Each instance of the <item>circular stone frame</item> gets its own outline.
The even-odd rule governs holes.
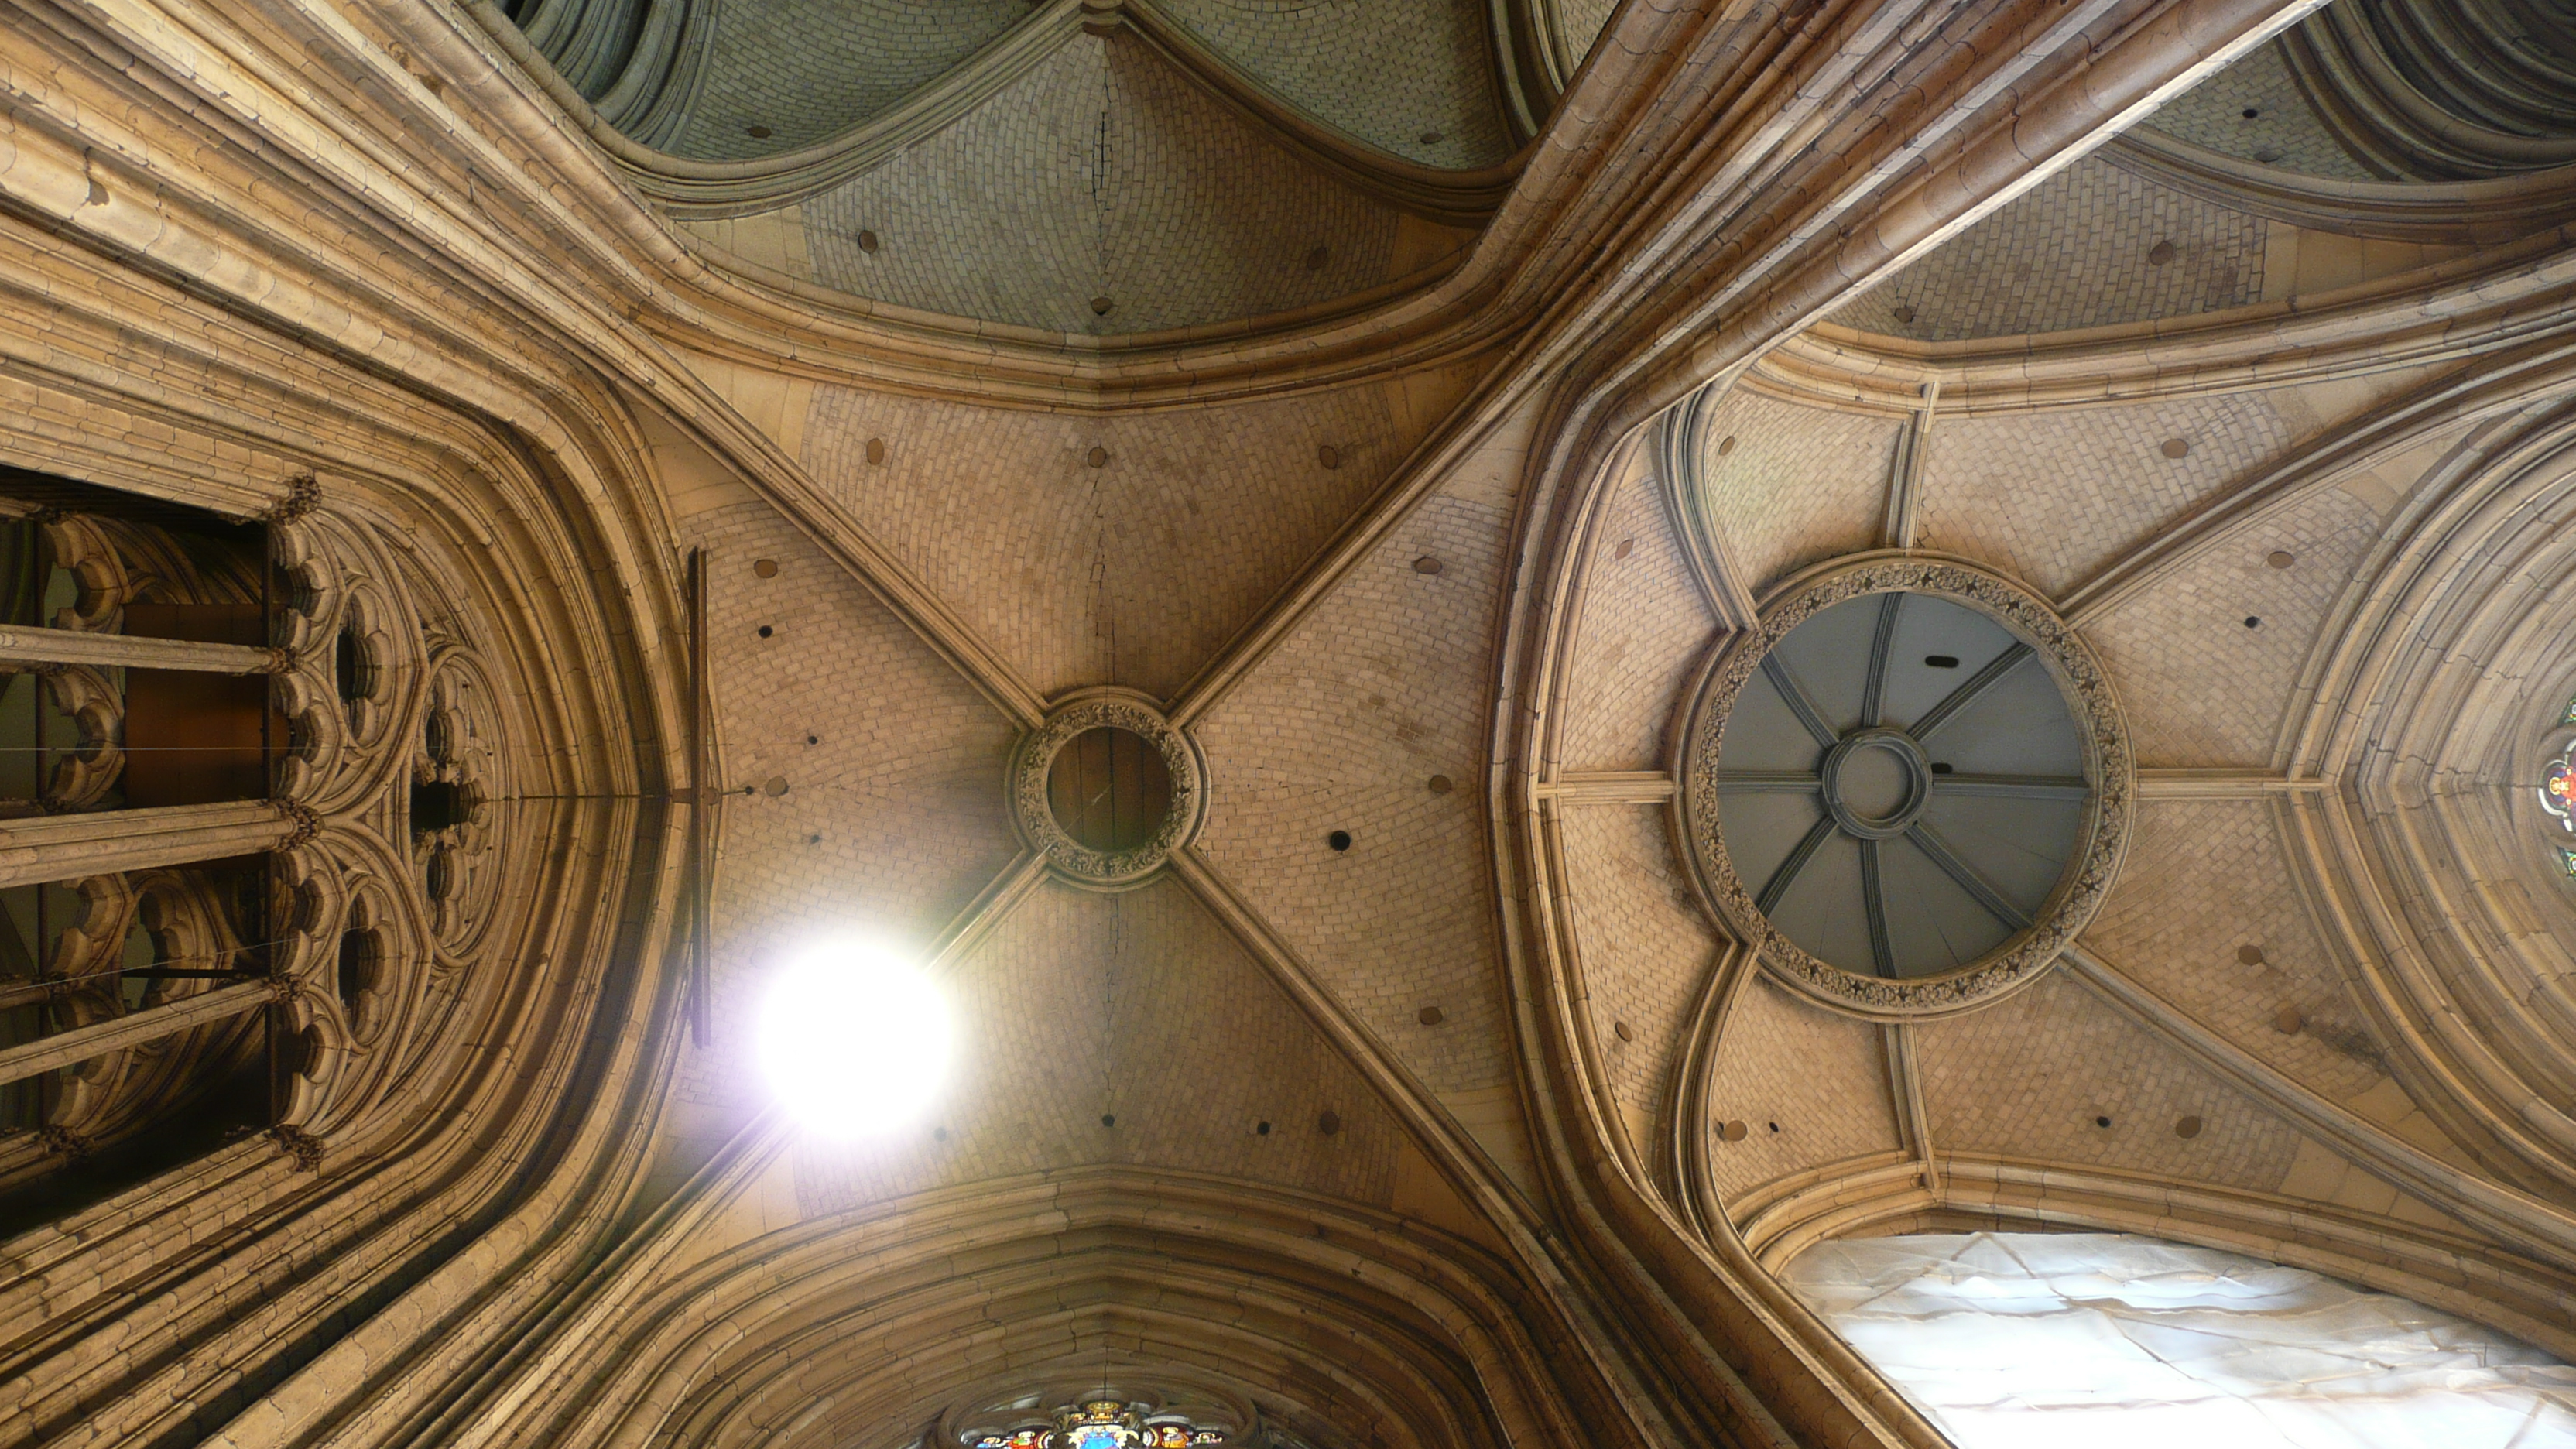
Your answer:
[[[1065,881],[1092,889],[1121,891],[1141,884],[1193,837],[1203,818],[1206,796],[1205,765],[1194,743],[1171,723],[1148,697],[1124,690],[1097,689],[1078,692],[1057,704],[1040,727],[1024,736],[1013,755],[1008,778],[1014,824],[1022,838]],[[1049,775],[1057,754],[1078,735],[1103,727],[1127,730],[1152,744],[1170,776],[1170,807],[1156,831],[1142,843],[1124,851],[1104,852],[1080,844],[1057,822],[1049,803]]]
[[[1969,561],[1919,553],[1861,555],[1819,565],[1786,581],[1760,606],[1758,627],[1727,641],[1686,703],[1681,733],[1682,785],[1673,806],[1700,885],[1716,912],[1741,939],[1755,943],[1760,961],[1779,980],[1830,1009],[1875,1020],[1916,1020],[1950,1015],[1985,1005],[2037,979],[2098,911],[2123,858],[2130,833],[2135,768],[2126,721],[2103,667],[2077,633],[2037,593]],[[2033,924],[1978,961],[1950,972],[1910,980],[1863,976],[1817,958],[1772,926],[1733,867],[1719,822],[1717,781],[1720,746],[1735,701],[1772,649],[1805,620],[1848,600],[1891,591],[1927,594],[1972,608],[2027,645],[2055,679],[2080,735],[2091,794],[2076,850]]]

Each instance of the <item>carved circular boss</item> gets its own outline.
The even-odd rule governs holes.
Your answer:
[[[1013,757],[1009,781],[1015,823],[1024,840],[1064,879],[1093,888],[1120,889],[1140,883],[1192,837],[1202,818],[1206,794],[1203,763],[1194,745],[1144,696],[1102,688],[1078,693],[1059,704],[1040,727],[1024,737]]]
[[[1760,627],[1729,642],[1687,706],[1680,813],[1696,868],[1713,904],[1779,979],[1830,1008],[1876,1018],[1923,1018],[1972,1009],[2036,978],[2093,916],[2115,873],[2127,840],[2134,770],[2124,719],[2099,661],[2045,601],[2009,580],[1963,561],[1916,556],[1864,557],[1823,565],[1787,582],[1763,607]]]

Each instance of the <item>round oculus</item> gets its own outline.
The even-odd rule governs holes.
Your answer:
[[[1868,1014],[1925,1015],[1963,1009],[2037,973],[2096,905],[2124,832],[2130,763],[2116,708],[2090,654],[2039,600],[2000,578],[1967,566],[1906,560],[1828,571],[1785,593],[1720,659],[1695,704],[1683,811],[1703,876],[1723,914],[1762,944],[1765,963],[1830,1004]]]
[[[1039,728],[1023,737],[1011,764],[1010,793],[1020,834],[1064,880],[1096,888],[1121,889],[1144,882],[1194,833],[1205,805],[1204,767],[1195,749],[1148,698],[1125,691],[1103,688],[1080,691],[1060,704]]]

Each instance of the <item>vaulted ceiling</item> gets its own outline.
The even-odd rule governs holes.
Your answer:
[[[907,1445],[1069,1383],[1214,1406],[1321,1449],[1409,1445],[1942,1442],[1776,1275],[1819,1240],[1975,1222],[2135,1231],[2239,1250],[2394,1290],[2576,1355],[2576,1016],[2564,989],[2576,909],[2534,789],[2575,685],[2564,136],[2461,74],[2434,7],[2220,0],[1658,6],[1129,0],[917,4],[568,0],[431,8],[262,0],[239,13],[123,0],[15,19],[9,254],[63,275],[8,298],[9,376],[53,433],[127,438],[73,459],[33,421],[8,430],[6,460],[166,494],[195,472],[239,506],[284,472],[235,436],[356,418],[302,465],[394,518],[435,479],[499,539],[490,567],[570,610],[613,668],[524,669],[533,755],[616,766],[654,813],[566,841],[616,875],[620,929],[553,948],[602,990],[529,1018],[491,1051],[578,1059],[516,1176],[424,1181],[398,1218],[349,1174],[463,1129],[385,1110],[240,1208],[278,1233],[329,1209],[409,1233],[310,1326],[201,1369],[72,1343],[220,1341],[220,1326],[154,1327],[140,1296],[245,1293],[275,1252],[223,1236],[152,1247],[108,1207],[10,1247],[52,1334],[10,1360],[57,1407],[0,1421],[0,1443],[80,1429],[98,1442]],[[1990,994],[1885,1010],[1809,990],[1720,886],[1689,784],[1713,683],[1760,655],[1807,592],[1865,566],[1991,580],[2042,622],[2089,750],[2089,875],[2040,912],[2029,966]],[[849,930],[896,940],[952,993],[962,1056],[930,1121],[856,1146],[801,1134],[768,1103],[750,1023],[782,960]],[[1051,718],[1111,696],[1152,713],[1196,764],[1204,818],[1143,880],[1103,890],[1033,836],[1008,787]],[[2495,0],[2525,99],[2564,78],[2556,41]]]

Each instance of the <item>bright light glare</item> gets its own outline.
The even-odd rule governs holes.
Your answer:
[[[919,1119],[944,1082],[953,1045],[949,1006],[935,985],[919,969],[881,944],[845,939],[809,951],[781,970],[761,1008],[756,1035],[757,1057],[781,1103],[807,1130],[841,1140],[874,1135]]]

